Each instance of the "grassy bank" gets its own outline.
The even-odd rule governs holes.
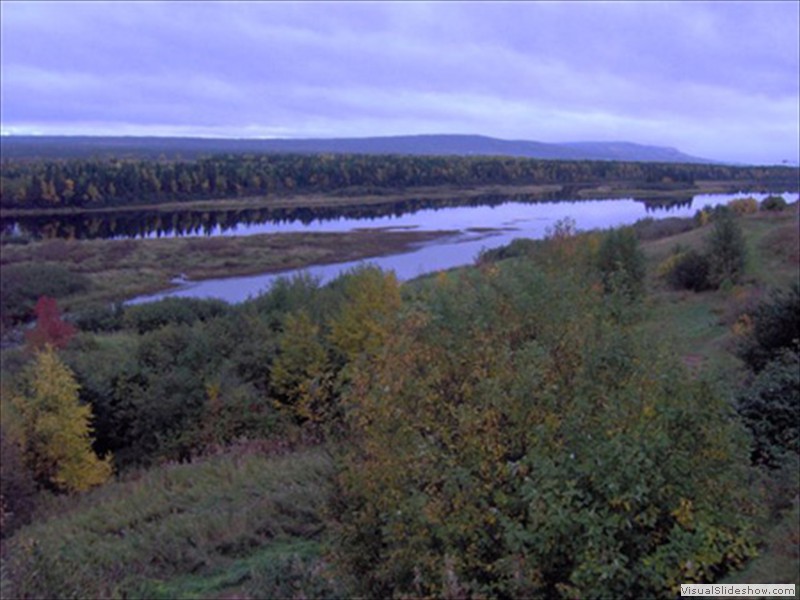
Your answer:
[[[711,227],[707,225],[681,234],[643,243],[643,248],[648,260],[648,286],[651,291],[652,317],[648,320],[654,336],[670,338],[690,366],[698,368],[704,365],[734,375],[739,367],[738,361],[730,352],[736,340],[736,325],[739,318],[767,296],[770,289],[787,287],[798,280],[800,265],[800,237],[798,233],[798,203],[781,212],[763,211],[738,218],[748,247],[744,276],[738,285],[723,289],[697,293],[689,291],[673,291],[657,277],[658,266],[665,261],[677,246],[702,251]]]
[[[182,274],[192,280],[277,272],[315,265],[343,262],[407,251],[418,245],[451,234],[447,232],[361,230],[345,233],[297,233],[205,238],[173,238],[137,240],[49,240],[20,245],[4,245],[1,264],[7,278],[21,279],[30,278],[26,273],[47,265],[56,266],[88,282],[79,290],[58,299],[66,310],[80,310],[90,305],[121,301],[139,295],[157,292],[172,287],[171,279]],[[3,284],[10,288],[15,283],[10,279]]]
[[[800,280],[800,204],[795,203],[789,209],[779,212],[766,211],[742,216],[739,220],[748,247],[744,276],[738,285],[724,289],[699,293],[671,291],[656,276],[658,265],[667,258],[676,245],[702,251],[710,225],[675,236],[643,244],[648,260],[651,313],[647,323],[654,336],[671,340],[692,370],[713,377],[734,396],[750,376],[744,365],[734,354],[742,332],[747,329],[747,319],[759,302],[767,300],[772,289],[786,289]],[[790,466],[785,472],[771,474],[759,484],[753,486],[753,494],[761,494],[769,516],[757,525],[761,542],[760,555],[742,571],[729,576],[722,582],[734,584],[793,583],[800,586],[800,528],[797,472]]]
[[[321,517],[332,464],[324,450],[299,451],[287,456],[269,456],[243,448],[191,464],[162,466],[111,484],[79,498],[55,499],[41,507],[37,523],[18,532],[8,549],[8,560],[4,560],[4,587],[8,589],[10,575],[16,583],[14,593],[22,597],[48,597],[207,598],[236,593],[236,597],[288,597],[304,586],[325,587],[320,544],[325,528]]]

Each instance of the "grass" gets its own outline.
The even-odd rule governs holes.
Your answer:
[[[796,503],[767,534],[761,555],[749,563],[745,569],[726,578],[722,583],[739,584],[792,583],[800,588],[800,503]]]
[[[744,276],[741,284],[730,289],[698,293],[670,291],[654,275],[658,265],[668,256],[676,244],[701,251],[710,226],[660,240],[644,243],[643,248],[648,259],[649,285],[651,292],[651,312],[648,322],[654,336],[671,338],[687,364],[696,371],[714,377],[733,392],[747,374],[742,364],[732,353],[737,339],[736,327],[739,317],[751,311],[759,300],[764,299],[771,288],[785,288],[800,279],[800,230],[798,226],[798,202],[778,213],[762,212],[743,216],[739,219],[747,245],[747,258]],[[800,586],[800,500],[797,496],[797,472],[789,476],[792,482],[784,491],[768,490],[763,494],[767,505],[789,498],[792,505],[774,514],[768,524],[760,525],[761,555],[749,563],[742,572],[731,574],[722,581],[727,584],[790,583]],[[781,476],[770,473],[765,476],[774,480]]]
[[[58,498],[43,507],[35,523],[18,531],[9,543],[3,569],[3,597],[207,597],[227,591],[248,589],[259,596],[275,596],[281,585],[323,587],[327,585],[316,572],[321,570],[320,542],[325,528],[321,517],[333,464],[324,450],[316,449],[278,457],[243,451],[208,458],[194,464],[166,465],[120,482],[111,483],[82,497]]]
[[[156,600],[223,598],[234,595],[238,598],[255,597],[286,597],[302,590],[314,563],[321,561],[321,546],[318,541],[294,540],[274,544],[255,551],[247,557],[230,562],[227,567],[205,574],[193,574],[178,576],[165,581],[151,580],[144,581],[131,591],[129,597]]]
[[[298,233],[206,238],[183,238],[132,240],[50,240],[21,245],[4,245],[0,264],[4,268],[13,265],[57,265],[88,278],[90,285],[88,290],[59,299],[65,310],[79,310],[91,305],[105,304],[163,290],[172,286],[171,280],[182,273],[192,280],[275,272],[312,265],[342,262],[406,251],[414,246],[449,234],[450,232],[387,231],[360,230],[347,233]]]
[[[687,364],[694,368],[702,367],[722,374],[722,378],[739,378],[740,362],[730,353],[736,341],[736,324],[740,316],[747,313],[774,287],[786,287],[798,280],[800,264],[800,235],[798,231],[798,202],[781,212],[761,212],[739,217],[747,245],[747,258],[744,276],[740,284],[731,288],[699,293],[670,290],[657,276],[658,265],[666,259],[677,245],[702,252],[711,224],[673,236],[643,243],[643,249],[647,258],[648,286],[651,291],[649,324],[654,336],[671,338]]]

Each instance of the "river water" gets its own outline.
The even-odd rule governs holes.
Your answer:
[[[579,230],[605,229],[630,224],[644,218],[689,217],[704,206],[717,206],[745,196],[762,200],[767,194],[731,194],[697,195],[691,201],[659,209],[631,199],[565,201],[554,203],[532,203],[511,202],[490,206],[464,206],[421,210],[415,213],[367,219],[348,218],[320,221],[259,224],[216,233],[216,235],[245,235],[262,233],[313,232],[345,232],[357,229],[411,229],[417,231],[453,231],[453,234],[425,244],[405,253],[326,265],[315,266],[272,274],[214,279],[194,282],[176,281],[177,288],[162,293],[134,298],[130,303],[149,302],[169,297],[217,298],[233,303],[242,302],[267,290],[277,278],[306,273],[325,283],[358,265],[373,264],[385,270],[392,270],[401,281],[437,271],[472,264],[481,251],[506,245],[516,238],[541,239],[557,221],[567,218],[573,219]],[[788,203],[798,200],[797,193],[783,193]]]

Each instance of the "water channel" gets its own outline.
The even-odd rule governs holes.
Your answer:
[[[745,196],[763,200],[768,194],[731,194],[699,195],[688,201],[655,209],[650,205],[630,199],[566,201],[551,203],[508,202],[489,206],[464,206],[422,210],[412,213],[365,219],[345,218],[304,222],[265,223],[212,232],[211,235],[250,235],[260,233],[315,232],[345,232],[363,228],[398,229],[411,229],[419,231],[453,231],[449,235],[405,253],[254,276],[222,278],[194,282],[176,281],[177,288],[165,292],[133,299],[131,303],[149,302],[169,297],[217,298],[233,303],[242,302],[267,290],[277,278],[306,273],[325,283],[358,265],[368,263],[395,272],[399,280],[407,280],[433,272],[471,264],[482,250],[506,245],[516,238],[541,239],[553,224],[565,218],[573,219],[579,230],[605,229],[633,223],[644,218],[690,217],[703,207],[720,205]],[[798,200],[798,193],[783,193],[783,197],[790,203]]]

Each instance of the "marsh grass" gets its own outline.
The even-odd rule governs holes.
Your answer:
[[[417,244],[434,240],[451,232],[384,231],[364,230],[345,233],[312,233],[270,234],[236,237],[152,239],[144,240],[49,240],[20,245],[4,245],[0,264],[4,270],[49,267],[60,269],[88,283],[80,290],[57,297],[64,311],[77,311],[167,289],[172,286],[171,280],[182,273],[191,280],[260,274],[300,268],[311,265],[334,263],[403,252]],[[27,306],[4,308],[4,312],[11,311],[17,318],[27,310]]]

